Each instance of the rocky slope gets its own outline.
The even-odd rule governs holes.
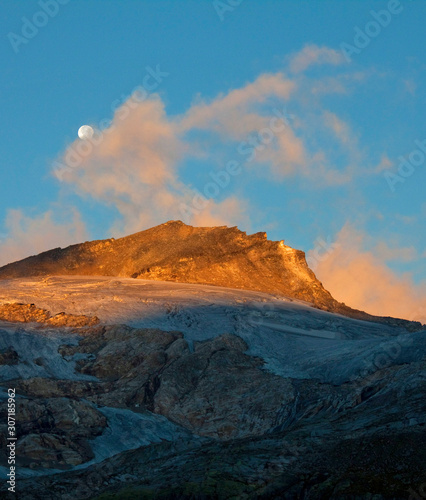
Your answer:
[[[54,275],[100,275],[209,284],[228,287],[281,293],[326,306],[333,304],[333,299],[309,269],[305,261],[304,253],[287,246],[282,242],[267,241],[266,233],[248,235],[234,227],[195,228],[178,221],[172,221],[123,238],[88,242],[63,249],[55,249],[0,268],[0,280],[25,276]]]
[[[396,323],[402,320],[376,317],[360,311],[352,309],[334,299],[307,265],[304,252],[289,247],[282,241],[269,241],[265,232],[248,235],[237,228],[224,226],[209,228],[191,227],[179,221],[172,221],[123,238],[94,241],[70,246],[64,249],[58,248],[0,267],[0,280],[28,276],[61,275],[111,276],[205,284],[248,290],[253,290],[279,294],[307,301],[322,309],[365,320]],[[406,322],[407,328],[418,329],[421,325],[415,322]]]
[[[0,322],[0,477],[8,472],[5,442],[7,387],[16,388],[18,498],[25,500],[122,499],[126,498],[183,499],[395,499],[422,498],[426,483],[425,463],[426,383],[426,331],[409,332],[405,328],[356,320],[312,308],[303,302],[264,293],[209,286],[117,278],[60,277],[13,279],[0,285],[0,302],[12,304],[5,308],[15,322],[24,313],[28,323]],[[59,311],[71,319],[82,316],[99,320],[95,325],[54,325],[33,319],[56,317]],[[3,480],[0,497],[8,498]]]
[[[245,354],[248,346],[237,336],[226,334],[195,344],[192,353],[181,333],[118,326],[88,328],[78,333],[83,338],[77,346],[62,345],[58,353],[67,360],[78,355],[77,372],[97,377],[92,381],[33,378],[9,381],[17,390],[18,470],[32,470],[19,480],[19,499],[63,499],[104,498],[160,498],[164,499],[241,498],[334,498],[408,498],[410,490],[419,491],[426,480],[423,464],[425,459],[425,378],[418,375],[425,369],[425,360],[402,365],[398,359],[371,374],[337,385],[322,383],[315,379],[283,378],[264,371],[262,360]],[[136,423],[130,429],[124,421],[115,429],[106,410],[116,408],[142,415],[161,415],[176,425],[172,436],[166,434],[159,442],[150,437],[148,443],[127,444],[127,449],[138,448],[108,456],[101,462],[94,460],[97,442],[110,432],[112,439],[124,443],[138,431]],[[146,431],[147,421],[140,421],[139,426]],[[3,450],[0,460],[3,465],[6,457]],[[53,468],[55,475],[45,474]]]

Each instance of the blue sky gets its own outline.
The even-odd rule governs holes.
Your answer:
[[[0,175],[0,256],[2,264],[55,246],[62,246],[83,240],[125,235],[174,218],[196,225],[233,224],[250,233],[265,230],[270,237],[306,251],[310,264],[328,289],[346,303],[381,314],[418,317],[425,301],[426,203],[423,193],[426,178],[424,154],[416,141],[426,141],[426,72],[424,23],[426,6],[422,1],[249,1],[159,1],[57,0],[15,2],[6,0],[0,6],[0,55],[2,63],[0,82]],[[80,158],[78,165],[69,166],[66,154],[78,148],[77,129],[87,123],[100,130],[101,144]],[[212,188],[212,177],[225,170],[230,161],[239,163],[225,187]],[[193,205],[198,192],[205,196],[198,208]],[[255,140],[256,154],[250,161],[250,141]],[[147,76],[158,68],[162,77]],[[401,155],[410,163],[401,168]],[[111,130],[103,120],[114,120]],[[213,198],[204,193],[208,184]]]

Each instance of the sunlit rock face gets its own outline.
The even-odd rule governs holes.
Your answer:
[[[61,312],[53,316],[49,311],[37,307],[33,304],[24,304],[13,302],[10,303],[0,304],[0,321],[24,323],[31,322],[44,324],[45,325],[63,327],[74,327],[91,326],[96,324],[100,321],[95,317],[88,317],[84,315],[72,315]]]
[[[179,221],[172,221],[123,238],[87,242],[62,249],[58,248],[12,263],[0,268],[0,280],[26,276],[61,275],[73,275],[130,277],[139,279],[171,281],[185,283],[195,283],[280,294],[292,298],[304,300],[318,308],[362,319],[379,319],[360,311],[354,310],[336,301],[308,267],[304,252],[285,245],[283,241],[269,241],[265,232],[249,235],[235,227],[200,228],[189,226]],[[412,323],[411,328],[417,328],[421,325]]]
[[[0,268],[0,279],[32,275],[58,274],[65,275],[104,275],[184,282],[210,284],[228,287],[281,293],[321,305],[330,306],[335,302],[306,264],[304,253],[286,246],[281,242],[268,241],[266,233],[247,234],[234,227],[195,228],[178,221],[173,221],[123,238],[89,242],[62,249],[55,249]]]

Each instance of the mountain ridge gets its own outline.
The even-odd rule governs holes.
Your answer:
[[[16,392],[16,460],[19,495],[23,500],[117,498],[245,498],[249,499],[350,498],[408,498],[410,488],[418,492],[425,482],[424,454],[426,331],[406,331],[416,324],[396,319],[361,321],[319,309],[346,307],[333,299],[306,264],[304,253],[286,246],[283,242],[268,242],[265,232],[249,236],[235,228],[195,228],[174,222],[116,240],[100,240],[52,250],[0,269],[0,276],[13,278],[0,281],[0,386],[4,404],[10,387]],[[0,473],[7,474],[6,418],[0,426]],[[318,310],[298,299],[287,299],[290,294],[316,300]],[[188,283],[190,279],[213,282],[216,286]],[[6,481],[0,487],[0,497],[7,495]],[[241,289],[272,288],[274,293]],[[356,316],[357,311],[346,309],[347,316]],[[42,275],[67,272],[67,276]],[[369,319],[361,311],[358,319]],[[228,287],[217,286],[222,280]]]
[[[64,248],[56,248],[0,267],[0,280],[20,277],[50,275],[75,275],[131,277],[137,279],[142,279],[204,284],[240,289],[274,293],[311,303],[317,308],[363,320],[395,324],[412,329],[421,328],[421,323],[375,316],[349,307],[333,298],[306,263],[304,252],[285,245],[283,241],[269,241],[265,232],[248,235],[235,226],[197,227],[190,226],[180,221],[169,221],[163,224],[121,238],[89,241]]]

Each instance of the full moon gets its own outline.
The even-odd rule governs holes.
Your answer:
[[[80,127],[78,131],[78,137],[81,139],[85,140],[89,139],[93,137],[94,131],[92,127],[88,125],[84,125]]]

